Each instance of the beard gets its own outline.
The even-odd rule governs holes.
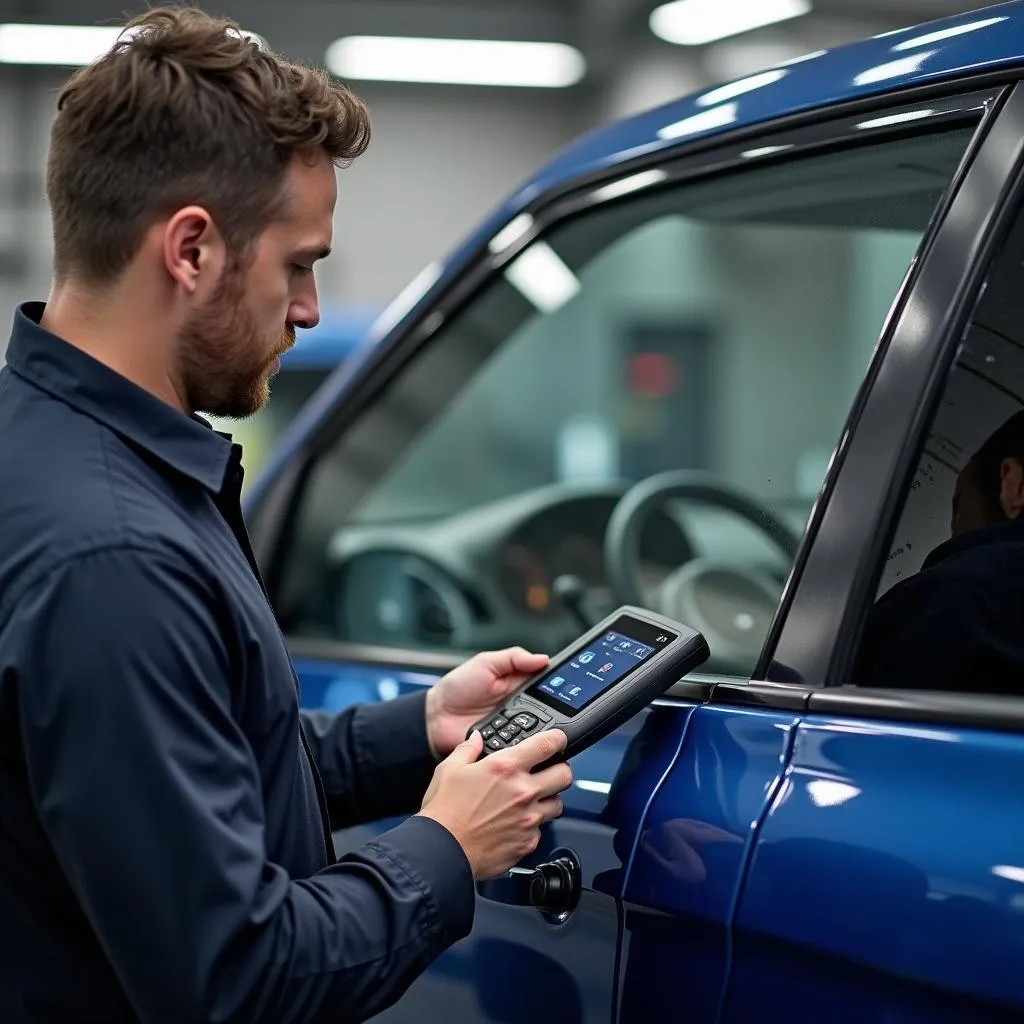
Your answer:
[[[254,415],[270,398],[270,379],[275,359],[295,343],[294,327],[285,328],[271,352],[266,351],[265,336],[245,303],[244,275],[241,271],[227,272],[208,303],[193,314],[183,328],[180,370],[185,399],[190,410],[224,418],[241,419]]]

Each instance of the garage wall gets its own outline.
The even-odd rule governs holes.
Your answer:
[[[318,275],[323,299],[383,305],[429,262],[453,248],[497,202],[582,129],[584,117],[579,96],[558,93],[539,103],[536,94],[509,90],[423,89],[380,85],[360,89],[374,119],[374,140],[368,153],[340,175],[334,254]],[[55,98],[64,77],[47,71],[6,68],[0,73],[0,352],[5,347],[12,307],[25,297],[44,298],[49,288],[51,248],[49,220],[44,200],[42,179]]]

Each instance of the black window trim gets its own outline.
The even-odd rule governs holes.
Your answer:
[[[1020,87],[1007,89],[1011,73],[1003,72],[833,106],[741,129],[683,146],[677,155],[667,160],[663,150],[542,194],[520,211],[533,217],[533,226],[497,256],[484,246],[457,272],[439,284],[441,291],[367,367],[358,386],[346,398],[342,411],[326,418],[299,447],[287,473],[269,487],[255,512],[259,545],[272,595],[280,572],[281,537],[290,531],[312,465],[420,348],[497,273],[525,247],[556,224],[601,205],[634,197],[638,192],[603,200],[594,193],[656,165],[668,173],[652,188],[668,188],[733,169],[786,162],[826,150],[924,134],[976,120],[981,121],[949,193],[952,197],[1007,96],[1020,94]],[[781,634],[813,540],[824,514],[853,430],[848,424],[798,553],[760,664],[751,680],[688,679],[675,684],[666,695],[668,699],[824,713],[837,706],[822,699],[831,692],[841,696],[841,706],[866,717],[891,717],[898,712],[912,715],[915,721],[929,722],[927,693],[893,695],[838,687],[830,690],[799,684],[768,681],[768,654]],[[287,637],[293,657],[391,667],[440,674],[453,668],[473,652],[429,652],[310,638]],[[858,419],[897,316],[913,286],[913,272],[904,280],[903,295],[883,329],[881,342],[850,419]],[[882,118],[927,109],[934,113],[918,121],[862,129],[857,126],[872,115]],[[1024,701],[994,698],[986,702],[986,714],[1005,701],[1003,721],[1019,719],[1024,730]],[[779,146],[778,154],[751,161],[741,157],[753,137],[762,147]],[[935,715],[948,715],[954,695],[941,694],[935,704]],[[923,264],[930,241],[927,234],[919,250],[918,262]],[[965,705],[959,722],[971,723],[970,707]],[[267,523],[259,513],[272,508],[274,522]],[[933,225],[942,223],[942,206],[933,219]]]

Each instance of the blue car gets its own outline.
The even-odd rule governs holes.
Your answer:
[[[576,861],[583,881],[579,904],[564,914],[534,909],[512,877],[481,884],[473,934],[442,957],[383,1018],[389,1021],[598,1022],[992,1022],[1024,1020],[1024,679],[993,694],[985,677],[960,690],[933,688],[927,642],[905,652],[904,669],[881,684],[858,674],[863,639],[879,599],[919,573],[930,550],[948,540],[956,480],[971,454],[1024,403],[1024,3],[1011,3],[797,60],[594,131],[540,170],[449,257],[426,270],[377,324],[372,341],[326,381],[293,424],[247,499],[250,530],[309,705],[335,709],[428,687],[472,651],[515,644],[552,653],[621,603],[639,603],[703,630],[713,657],[639,716],[574,760],[575,785],[527,868],[564,856]],[[336,833],[340,851],[392,825],[387,821]]]

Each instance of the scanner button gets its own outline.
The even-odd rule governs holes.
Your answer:
[[[504,743],[497,737],[492,737],[486,741],[485,746],[492,751],[501,751],[504,747]]]
[[[490,721],[490,726],[496,730],[504,728],[508,724],[508,720],[500,714]]]
[[[507,727],[498,731],[498,736],[502,741],[509,742],[513,739],[513,734]]]
[[[485,741],[489,739],[494,736],[495,730],[490,726],[485,726],[481,731],[482,737]]]
[[[520,728],[527,731],[535,727],[538,720],[534,715],[527,713],[521,713],[515,716],[514,723]]]

